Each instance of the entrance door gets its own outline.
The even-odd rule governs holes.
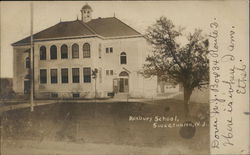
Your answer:
[[[128,80],[126,77],[124,80],[124,91],[127,92],[129,91]]]
[[[27,80],[25,81],[24,82],[24,94],[29,94],[30,92],[30,82],[31,81]]]
[[[120,78],[119,81],[119,92],[128,92],[128,79],[126,78]]]
[[[122,78],[120,78],[119,83],[119,92],[124,92],[124,79]]]

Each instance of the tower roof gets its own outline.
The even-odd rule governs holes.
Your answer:
[[[85,4],[82,8],[81,10],[90,9],[92,12],[92,8],[87,4]]]

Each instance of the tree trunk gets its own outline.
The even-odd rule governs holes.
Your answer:
[[[192,92],[192,89],[188,88],[190,87],[185,87],[184,85],[184,108],[185,116],[188,116],[189,114],[189,103]]]

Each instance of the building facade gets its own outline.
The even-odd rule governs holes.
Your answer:
[[[29,94],[31,77],[30,75],[31,59],[34,63],[34,94],[36,99],[51,98],[94,98],[92,97],[105,98],[111,96],[117,96],[120,94],[125,94],[131,97],[152,97],[156,95],[157,87],[157,77],[146,79],[139,73],[142,69],[146,56],[149,54],[150,48],[144,36],[132,28],[115,17],[92,19],[92,8],[87,4],[82,7],[81,12],[82,16],[80,20],[61,22],[33,35],[34,40],[33,45],[34,53],[33,60],[30,56],[30,36],[12,44],[14,51],[14,72],[13,85],[14,91],[18,94]]]

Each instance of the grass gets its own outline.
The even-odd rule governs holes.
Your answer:
[[[13,154],[22,152],[26,153],[31,151],[39,153],[45,151],[45,154],[52,154],[58,151],[60,155],[67,154],[68,150],[84,153],[91,152],[98,155],[107,153],[108,155],[130,152],[128,150],[133,153],[146,155],[151,153],[155,155],[160,154],[165,151],[169,152],[175,146],[182,152],[193,154],[209,154],[209,127],[197,127],[196,132],[194,137],[190,139],[186,139],[181,137],[179,132],[181,128],[152,128],[152,123],[143,121],[133,122],[128,121],[128,116],[170,116],[177,115],[181,123],[187,120],[183,113],[183,106],[181,101],[169,99],[167,100],[160,100],[153,103],[102,103],[60,103],[36,107],[34,112],[30,112],[29,108],[10,111],[3,114],[2,119],[3,150],[8,154]],[[191,109],[192,117],[187,119],[190,120],[194,122],[205,118],[207,122],[209,118],[198,116],[203,110],[208,110],[207,106],[202,105],[195,103],[191,103]],[[102,146],[105,152],[99,153],[98,147]],[[80,147],[84,145],[90,147]],[[76,148],[73,150],[70,148]]]

